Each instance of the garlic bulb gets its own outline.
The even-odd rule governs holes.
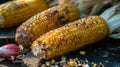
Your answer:
[[[17,45],[13,44],[7,44],[0,47],[0,56],[4,58],[6,58],[10,60],[13,58],[11,57],[17,57],[15,56],[19,55],[20,51],[19,47]]]

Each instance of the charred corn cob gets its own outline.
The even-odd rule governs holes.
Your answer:
[[[49,59],[63,55],[72,51],[74,51],[82,47],[84,47],[84,46],[100,40],[104,38],[108,33],[108,27],[106,23],[103,18],[102,18],[99,16],[90,16],[76,21],[74,22],[69,23],[64,26],[61,27],[50,31],[45,34],[44,34],[34,41],[31,47],[33,54],[39,58],[44,59]]]
[[[51,30],[61,26],[67,23],[68,22],[70,22],[78,18],[79,18],[79,14],[77,8],[73,5],[67,4],[63,4],[65,5],[61,5],[55,6],[51,8],[49,8],[49,9],[42,12],[34,16],[28,20],[19,27],[16,32],[16,41],[20,44],[26,47],[30,46],[34,40],[44,33],[45,33]]]
[[[46,4],[45,0],[13,0],[15,1],[11,1],[7,3],[5,3],[0,5],[0,28],[4,28],[9,27],[20,25],[21,23],[29,18],[35,14],[37,14],[39,12],[44,10],[48,8],[47,4]]]

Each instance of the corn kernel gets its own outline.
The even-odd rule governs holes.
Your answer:
[[[83,56],[87,55],[86,54],[86,51],[80,51],[79,53]]]
[[[97,66],[96,62],[93,66],[93,67],[97,67]]]
[[[55,59],[52,59],[51,62],[51,64],[55,64],[56,60],[55,62]]]
[[[72,60],[68,62],[69,65],[73,67],[76,66],[76,62],[73,60]]]

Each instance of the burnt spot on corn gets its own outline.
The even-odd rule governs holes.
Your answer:
[[[65,14],[69,13],[68,7],[64,7],[63,9]]]
[[[31,41],[29,36],[24,30],[23,32],[17,33],[16,34],[16,41],[20,40],[19,41],[18,44],[20,44],[26,46],[25,44],[27,44],[27,42]]]
[[[58,10],[54,10],[50,13],[54,15],[59,12],[58,11]]]
[[[68,21],[69,23],[69,20],[64,20],[66,21],[61,22],[61,25],[65,25]]]
[[[47,17],[49,18],[53,15],[50,13],[46,14]]]
[[[54,10],[50,12],[46,15],[49,19],[52,15],[53,16],[56,15],[58,12],[58,10]]]
[[[75,23],[74,26],[78,27],[78,23]]]
[[[62,19],[66,17],[63,16],[60,16],[56,19],[59,19],[57,20],[61,22]]]
[[[60,25],[63,25],[67,23],[68,21],[69,23],[69,19],[66,19],[65,21],[65,16],[61,16],[59,15],[57,19],[59,21]]]
[[[88,18],[91,20],[92,20],[92,18]]]
[[[82,25],[86,25],[86,22],[82,22]]]

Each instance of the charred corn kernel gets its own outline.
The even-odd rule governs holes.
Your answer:
[[[32,51],[33,54],[39,58],[48,59],[50,59],[56,57],[61,56],[72,51],[78,50],[78,49],[83,47],[89,44],[93,43],[102,39],[106,36],[107,36],[108,32],[108,27],[106,23],[103,18],[102,18],[98,16],[91,16],[84,18],[67,24],[66,25],[56,29],[52,30],[51,31],[46,33],[47,34],[44,34],[34,41],[31,47]]]
[[[46,10],[34,16],[21,25],[17,30],[16,37],[16,41],[20,44],[21,44],[26,47],[30,46],[33,41],[37,38],[44,33],[45,33],[51,30],[61,26],[78,18],[79,18],[79,14],[77,8],[73,5],[67,4],[63,4],[65,5],[58,5],[48,9],[49,10]]]
[[[38,13],[39,12],[40,12],[48,8],[47,4],[46,4],[45,0],[13,0],[15,1],[11,1],[0,5],[0,28],[4,28],[9,27],[20,25],[21,23],[25,21],[32,16]]]

